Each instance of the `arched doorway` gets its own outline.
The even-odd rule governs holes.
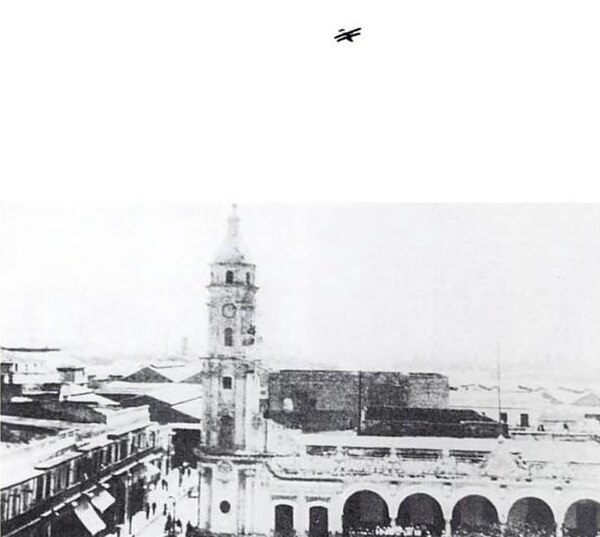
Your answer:
[[[378,527],[386,527],[390,525],[390,520],[388,507],[384,499],[376,493],[368,490],[363,490],[353,494],[345,501],[343,512],[343,529],[345,535],[353,534],[357,531],[373,531]]]
[[[397,521],[400,526],[405,527],[422,527],[426,528],[434,535],[440,536],[444,528],[444,521],[442,509],[438,502],[432,497],[426,494],[421,493],[417,493],[409,496],[402,501],[399,508]]]
[[[278,537],[291,537],[294,532],[294,510],[292,506],[283,504],[275,505],[275,525],[274,523],[275,535]]]
[[[227,415],[223,415],[220,419],[219,439],[219,443],[220,447],[226,450],[234,450],[234,420],[231,416]]]
[[[469,495],[458,501],[453,509],[451,525],[452,532],[481,533],[489,536],[496,535],[500,535],[499,519],[496,509],[489,499],[479,495]]]
[[[598,534],[600,527],[600,503],[590,499],[582,499],[570,505],[565,515],[564,528],[569,537],[593,537]]]
[[[328,534],[328,511],[326,507],[320,506],[312,506],[309,510],[309,537],[326,537]]]
[[[505,533],[507,537],[518,537],[524,534],[534,534],[540,537],[549,537],[554,535],[555,531],[555,521],[553,511],[546,502],[534,497],[519,498],[510,508],[507,518],[506,532]]]

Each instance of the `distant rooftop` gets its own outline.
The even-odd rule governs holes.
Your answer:
[[[43,365],[48,370],[53,369],[57,366],[64,366],[79,363],[78,359],[72,356],[61,348],[55,347],[34,347],[0,346],[1,359],[2,363],[22,363]]]
[[[26,347],[8,347],[0,346],[0,350],[4,351],[15,352],[27,352],[31,353],[50,352],[57,352],[62,350],[59,348],[42,347],[38,348]]]
[[[589,390],[575,390],[564,387],[529,387],[521,384],[516,387],[502,389],[502,402],[504,407],[526,407],[534,404],[541,406],[574,405],[584,407],[591,407],[600,406],[600,392]],[[486,406],[497,407],[497,386],[493,385],[471,384],[465,384],[453,388],[450,393],[450,407],[481,407]]]
[[[97,393],[103,395],[130,395],[131,397],[142,396],[152,397],[153,398],[173,406],[201,398],[203,394],[203,388],[198,384],[179,383],[173,384],[164,384],[160,383],[156,384],[141,382],[137,383],[133,382],[113,381],[105,384],[97,389]]]
[[[378,374],[397,374],[412,377],[435,378],[446,378],[445,374],[433,372],[406,372],[395,369],[384,370],[380,369],[344,369],[333,367],[323,367],[315,368],[311,367],[293,368],[286,367],[274,369],[276,373],[304,373],[308,374],[313,373],[335,373],[355,375]]]
[[[204,368],[204,363],[200,360],[172,363],[162,363],[140,366],[137,370],[122,379],[127,382],[138,382],[140,378],[144,378],[149,383],[153,382],[146,379],[148,375],[154,374],[157,378],[163,377],[166,381],[177,383],[182,382],[189,378],[202,372]]]
[[[352,431],[337,431],[335,432],[303,433],[296,437],[296,441],[305,446],[316,446],[378,448],[403,448],[472,451],[494,451],[500,444],[504,444],[509,452],[521,454],[526,460],[541,461],[572,462],[597,465],[600,458],[600,442],[593,440],[577,440],[566,437],[562,439],[558,439],[546,437],[534,438],[476,438],[397,436],[361,436]]]
[[[5,425],[36,427],[52,430],[61,430],[73,428],[81,426],[83,424],[62,420],[46,419],[7,415],[3,414],[2,417],[2,423]]]

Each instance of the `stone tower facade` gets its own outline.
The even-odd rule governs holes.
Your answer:
[[[204,379],[203,446],[226,452],[252,449],[253,433],[259,413],[260,380],[251,353],[256,339],[255,316],[255,296],[257,289],[255,282],[255,265],[251,263],[240,236],[240,221],[235,206],[228,220],[227,233],[211,266],[210,282],[208,286],[209,298],[208,306],[209,320],[208,356],[205,360]]]
[[[228,220],[227,234],[211,266],[211,280],[208,286],[209,294],[209,356],[240,357],[248,356],[249,352],[256,340],[255,311],[255,296],[257,289],[255,282],[255,265],[250,262],[241,240],[239,230],[240,220],[234,205],[233,211]]]

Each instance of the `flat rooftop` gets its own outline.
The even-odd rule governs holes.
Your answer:
[[[66,430],[83,425],[80,423],[68,422],[60,420],[56,420],[37,418],[22,417],[2,414],[1,417],[1,423],[4,425],[12,425],[26,427],[45,428],[55,430]]]
[[[297,439],[300,444],[308,446],[331,446],[351,448],[383,448],[438,450],[449,450],[478,452],[494,452],[498,447],[501,441],[496,438],[462,438],[450,437],[370,436],[358,435],[353,431],[335,431],[318,433],[302,433]],[[533,461],[574,462],[600,465],[600,441],[592,439],[571,438],[557,439],[550,437],[519,437],[515,438],[501,439],[511,453],[520,453],[524,459]]]

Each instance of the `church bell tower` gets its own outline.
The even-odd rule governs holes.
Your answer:
[[[209,309],[209,356],[247,357],[256,339],[255,314],[255,295],[258,288],[255,285],[255,265],[251,263],[240,236],[240,219],[235,204],[228,220],[227,234],[211,266],[210,283],[208,287],[210,297],[208,305]]]
[[[265,429],[260,407],[261,388],[260,381],[261,376],[252,351],[256,341],[255,318],[255,265],[251,263],[240,238],[240,220],[235,205],[228,219],[226,235],[210,267],[210,281],[207,287],[209,298],[208,303],[209,323],[208,356],[204,358],[200,456],[199,461],[200,493],[198,500],[198,520],[200,528],[212,534],[242,535],[256,533],[252,520],[252,500],[256,484],[257,471],[254,456],[265,451]]]
[[[260,381],[252,351],[256,340],[255,315],[255,297],[257,289],[255,282],[255,265],[251,263],[240,236],[240,220],[235,205],[228,219],[226,235],[210,267],[210,273],[208,311],[209,315],[208,356],[205,360],[204,383],[203,445],[224,453],[252,449],[258,438],[255,430],[259,412]]]

